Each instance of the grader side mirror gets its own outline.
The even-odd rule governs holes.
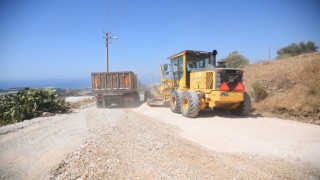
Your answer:
[[[168,68],[168,64],[164,64],[163,67],[165,72],[167,72]]]

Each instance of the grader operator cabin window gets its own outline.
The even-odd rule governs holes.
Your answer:
[[[191,87],[190,86],[190,74],[192,71],[192,70],[204,68],[210,68],[211,66],[210,54],[207,52],[186,52],[186,64],[187,68],[186,77],[186,83],[185,83],[187,88]]]
[[[172,69],[174,80],[174,85],[177,87],[179,87],[179,82],[181,79],[183,75],[183,56],[181,56],[176,58],[175,58],[171,60],[172,65]]]
[[[206,68],[210,67],[211,64],[210,57],[209,53],[202,53],[196,52],[198,53],[187,53],[187,64],[189,67],[198,68]],[[188,72],[190,72],[189,70]]]

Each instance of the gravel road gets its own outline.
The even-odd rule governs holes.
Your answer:
[[[73,113],[44,118],[37,118],[22,126],[18,124],[8,127],[0,127],[0,179],[7,179],[144,179],[223,179],[227,178],[242,179],[320,179],[320,166],[284,156],[269,156],[263,153],[258,154],[259,148],[255,148],[254,152],[240,150],[236,152],[230,152],[225,148],[225,144],[232,144],[228,138],[216,145],[224,147],[216,150],[204,145],[190,134],[199,132],[194,130],[201,127],[204,133],[218,130],[216,129],[211,130],[211,126],[205,127],[200,122],[200,126],[190,124],[194,131],[189,131],[178,123],[171,124],[167,121],[171,119],[177,119],[181,124],[190,122],[179,115],[169,112],[167,108],[152,109],[143,105],[134,109],[113,108],[107,109],[98,109],[93,106],[74,111]],[[205,116],[192,120],[200,120],[215,121],[215,117],[209,117]],[[210,142],[210,138],[206,138],[206,142]],[[236,131],[234,137],[239,136]],[[302,130],[304,125],[300,125]],[[239,147],[235,143],[235,148]],[[249,128],[250,132],[254,130]]]
[[[41,117],[31,120],[27,120],[21,123],[16,124],[3,127],[0,128],[0,179],[49,179],[51,169],[57,164],[69,153],[85,142],[88,137],[88,133],[87,120],[82,111],[77,111],[70,114],[65,114],[48,117]]]

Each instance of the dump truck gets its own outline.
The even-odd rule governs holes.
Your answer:
[[[171,64],[166,65],[160,69],[162,77],[162,85],[159,89],[159,93],[152,97],[158,97],[148,100],[150,106],[158,105],[162,102],[164,104],[169,104],[172,112],[177,113],[181,113],[183,116],[192,118],[197,117],[200,110],[221,108],[229,110],[232,114],[239,115],[248,115],[251,109],[251,102],[250,97],[246,91],[243,82],[243,76],[244,70],[236,68],[226,68],[223,62],[216,63],[217,50],[213,50],[212,52],[191,50],[185,50],[169,57]],[[163,74],[167,74],[168,68],[172,75],[172,79],[164,78]]]
[[[95,93],[96,99],[96,103],[98,108],[104,108],[109,107],[113,104],[122,105],[126,107],[133,107],[140,102],[140,98],[139,93],[137,88],[138,84],[136,74],[130,71],[124,72],[95,72],[91,73],[92,87],[92,91],[94,95]]]

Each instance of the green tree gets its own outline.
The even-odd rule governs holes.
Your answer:
[[[237,52],[238,51],[234,51],[231,53],[226,57],[221,59],[220,62],[225,62],[226,66],[226,67],[231,68],[242,68],[246,65],[249,64],[249,60],[245,57]]]
[[[313,41],[308,41],[307,43],[303,42],[298,43],[300,44],[294,43],[293,43],[289,45],[278,50],[277,53],[278,54],[277,59],[281,59],[282,58],[296,56],[301,54],[308,53],[317,52],[318,47],[316,45]]]

